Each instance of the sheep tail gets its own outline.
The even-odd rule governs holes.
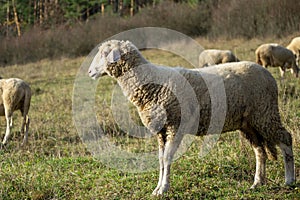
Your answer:
[[[275,145],[271,143],[268,143],[264,145],[267,156],[269,160],[277,160],[277,154],[278,156],[277,150]]]

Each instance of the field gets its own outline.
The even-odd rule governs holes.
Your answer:
[[[81,57],[75,59],[63,58],[55,60],[45,60],[24,65],[10,66],[0,69],[0,76],[5,77],[20,77],[31,85],[33,95],[31,103],[30,115],[31,119],[29,140],[29,144],[25,147],[21,147],[22,136],[19,131],[21,121],[19,113],[15,113],[13,135],[8,145],[0,151],[0,199],[164,199],[300,199],[300,188],[299,181],[292,187],[283,186],[284,180],[283,162],[281,157],[276,161],[267,161],[267,184],[256,190],[250,190],[255,170],[255,156],[247,141],[241,139],[238,132],[229,133],[222,135],[216,145],[206,157],[198,158],[199,148],[202,138],[198,138],[191,146],[187,152],[172,164],[171,187],[168,193],[162,198],[151,197],[152,190],[156,187],[158,176],[158,170],[141,173],[132,173],[111,168],[92,156],[78,134],[72,117],[72,97],[75,78],[81,64],[85,58]],[[269,69],[278,82],[280,108],[283,124],[293,135],[297,181],[300,177],[300,79],[295,79],[288,71],[285,81],[280,81],[278,68]],[[110,89],[115,83],[109,78],[103,78],[97,88],[96,105],[95,110],[98,120],[105,129],[110,139],[121,148],[133,152],[156,150],[156,138],[144,140],[130,137],[117,127],[112,118],[110,108],[111,94]],[[220,39],[211,41],[204,38],[197,38],[198,42],[206,48],[213,48],[232,49],[241,60],[248,60],[255,61],[254,52],[259,43],[274,42],[273,38],[265,39],[245,40],[241,39],[231,40]],[[155,63],[176,66],[180,65],[187,66],[187,62],[173,54],[156,50],[142,51],[146,58]],[[6,124],[2,117],[0,122],[1,138],[3,138]],[[275,42],[286,44],[289,40],[283,39]],[[137,114],[132,110],[132,115]]]

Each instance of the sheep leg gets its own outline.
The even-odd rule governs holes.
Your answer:
[[[157,186],[154,190],[152,194],[153,195],[157,195],[162,183],[163,176],[164,170],[164,164],[163,160],[165,144],[165,139],[163,135],[164,134],[158,134],[158,138],[157,136],[159,147],[159,164],[160,168],[159,179]]]
[[[266,177],[266,163],[267,155],[265,151],[265,149],[263,145],[263,138],[258,134],[256,130],[248,126],[248,127],[242,130],[242,134],[250,143],[254,151],[256,159],[256,169],[254,178],[254,182],[252,186],[251,185],[251,189],[255,188],[260,185],[262,185],[265,183]]]
[[[179,133],[175,135],[173,133],[167,136],[164,150],[163,159],[163,174],[160,188],[159,189],[154,195],[161,195],[166,192],[169,188],[170,184],[170,171],[171,165],[174,155],[180,144],[183,137],[183,135]]]
[[[24,138],[22,144],[22,146],[26,144],[27,144],[28,140],[28,133],[30,121],[30,118],[26,115],[23,119],[21,131],[22,134],[24,134]],[[24,126],[25,128],[25,134],[24,131]]]
[[[30,122],[30,119],[27,115],[26,128],[25,126],[26,130],[25,128],[25,135],[24,137],[25,141],[25,145],[28,141],[28,134]]]
[[[10,126],[12,129],[13,123],[13,118],[11,116],[10,122]]]
[[[270,58],[267,56],[262,56],[261,60],[260,61],[260,63],[258,61],[257,63],[259,63],[259,65],[261,63],[262,66],[266,68],[268,67],[269,64],[270,66]]]
[[[280,73],[282,81],[284,78],[285,72],[285,68],[284,67],[280,67]]]
[[[26,117],[23,117],[23,119],[21,127],[21,134],[24,134],[25,127],[26,121]]]
[[[286,185],[290,185],[294,183],[295,181],[295,176],[294,161],[292,147],[282,143],[279,145],[282,152],[283,158],[284,158],[285,174],[285,183]]]
[[[257,52],[256,57],[256,63],[260,65],[262,65],[262,62],[260,58],[260,56]]]
[[[282,140],[279,144],[279,146],[281,150],[283,156],[285,169],[285,183],[286,185],[290,185],[294,183],[296,179],[295,176],[294,159],[292,147],[292,138],[289,132],[285,130],[283,130],[283,136],[281,140]]]
[[[263,146],[261,145],[257,145],[259,146],[252,145],[253,148],[255,153],[256,159],[256,170],[254,180],[253,186],[252,184],[251,189],[256,188],[257,186],[265,184],[266,177],[265,179],[266,171],[266,157],[267,159],[266,153]]]
[[[5,145],[10,137],[11,133],[11,125],[12,117],[13,116],[10,115],[6,116],[6,123],[7,123],[5,136],[2,143],[4,144],[2,145]]]

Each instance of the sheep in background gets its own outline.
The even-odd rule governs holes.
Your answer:
[[[295,57],[293,53],[288,49],[278,44],[270,43],[272,44],[264,44],[258,47],[255,52],[256,58],[256,62],[266,68],[269,66],[274,67],[280,67],[281,76],[283,79],[286,69],[291,69],[292,73],[297,77],[298,77],[299,69],[297,65]]]
[[[12,125],[13,125],[12,116],[14,111],[20,110],[22,115],[23,119],[21,130],[21,133],[24,134],[23,144],[26,144],[28,140],[28,132],[30,120],[28,114],[30,106],[31,96],[31,90],[29,85],[22,80],[17,78],[11,78],[7,79],[1,79],[0,82],[0,115],[6,117],[7,126],[5,135],[2,144],[5,145],[10,137]],[[23,132],[25,128],[25,133]]]
[[[278,106],[278,93],[276,81],[268,71],[259,65],[251,62],[242,62],[230,63],[198,69],[173,68],[153,65],[144,58],[136,47],[129,41],[110,40],[101,45],[89,68],[89,76],[94,79],[107,75],[117,80],[125,95],[137,108],[143,123],[151,132],[157,136],[159,147],[159,157],[160,171],[158,184],[152,194],[161,195],[169,189],[170,169],[173,156],[181,142],[184,134],[189,134],[184,127],[194,126],[197,128],[195,134],[199,136],[207,134],[208,129],[211,118],[211,97],[203,77],[211,75],[216,76],[224,82],[227,104],[227,110],[222,132],[240,130],[253,147],[256,157],[256,170],[252,189],[266,182],[265,166],[267,157],[277,159],[276,144],[280,147],[284,158],[285,170],[285,184],[295,183],[294,159],[293,155],[291,134],[284,128],[281,122]],[[197,106],[191,101],[191,96],[183,94],[189,84],[193,89],[197,99]],[[181,94],[179,99],[173,92],[173,87]],[[196,111],[200,113],[199,118],[192,117]],[[184,117],[183,108],[189,114]],[[178,80],[178,77],[183,77],[185,81]],[[160,84],[156,80],[164,80]],[[212,83],[213,87],[219,87]],[[213,70],[214,74],[208,73]],[[181,105],[180,100],[185,103]]]
[[[286,48],[292,51],[296,57],[296,63],[299,64],[300,58],[300,37],[295,37]]]
[[[221,50],[213,49],[209,49],[201,52],[201,53],[199,56],[199,67],[204,67],[212,65],[220,64],[230,62],[239,62],[239,59],[234,55],[232,51],[228,50]]]

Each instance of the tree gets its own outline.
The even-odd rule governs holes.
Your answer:
[[[12,0],[13,11],[14,15],[14,19],[16,26],[17,32],[17,34],[20,38],[21,34],[21,30],[19,21],[18,16],[18,15],[15,2],[16,1]]]

